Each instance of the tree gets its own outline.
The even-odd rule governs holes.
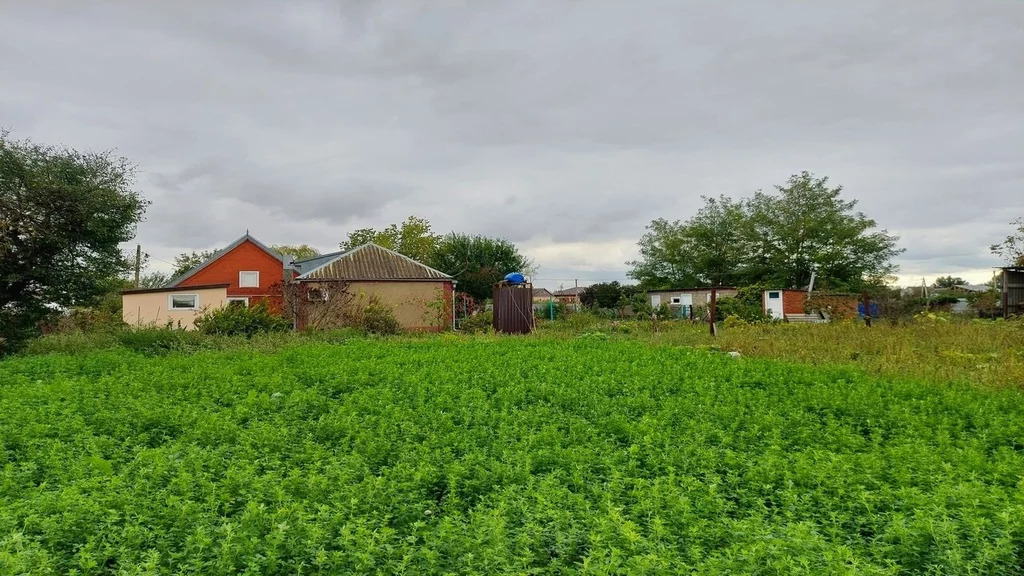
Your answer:
[[[584,307],[593,308],[615,309],[629,307],[629,298],[633,292],[632,287],[624,287],[617,281],[605,283],[599,283],[589,286],[582,291],[580,295],[580,302]],[[626,302],[622,302],[625,298]]]
[[[955,286],[968,284],[968,282],[962,278],[950,276],[937,277],[932,286],[937,289],[950,289],[955,287]]]
[[[57,310],[95,304],[129,268],[119,245],[132,239],[148,204],[133,188],[133,168],[126,160],[107,153],[83,153],[65,148],[11,140],[6,132],[0,132],[0,352],[14,349],[26,338],[38,333],[39,322]]]
[[[164,286],[171,280],[171,276],[161,272],[152,272],[141,275],[139,288],[147,289],[154,288],[159,288]]]
[[[306,260],[320,255],[320,252],[316,249],[306,244],[299,245],[271,245],[271,249],[281,254],[285,254],[290,256],[297,260]]]
[[[731,284],[737,282],[742,271],[746,242],[743,233],[744,213],[742,204],[722,195],[718,198],[702,197],[704,205],[696,214],[684,223],[677,221],[670,223],[663,219],[653,221],[639,243],[641,260],[628,263],[634,267],[629,276],[639,280],[646,288],[665,288]]]
[[[432,233],[431,226],[428,220],[414,216],[410,216],[400,225],[392,224],[381,230],[370,228],[357,229],[348,234],[348,239],[340,244],[341,250],[348,250],[370,242],[400,253],[420,262],[425,262],[429,260],[440,239],[438,235]]]
[[[200,264],[204,262],[216,254],[216,251],[205,250],[198,252],[193,251],[190,253],[182,253],[174,258],[174,269],[171,274],[172,277],[177,277],[184,274]]]
[[[896,247],[897,237],[889,235],[886,230],[875,230],[876,223],[855,209],[857,202],[841,199],[842,187],[828,187],[828,180],[804,172],[790,178],[785,186],[777,186],[775,193],[756,192],[753,197],[743,201],[735,201],[727,197],[704,198],[704,206],[686,222],[659,219],[652,222],[639,242],[641,260],[627,263],[633,267],[629,274],[647,288],[675,288],[689,286],[764,284],[781,288],[802,287],[809,283],[812,271],[816,274],[816,285],[824,288],[853,289],[880,282],[897,270],[891,259],[904,251]]]
[[[507,273],[529,269],[532,263],[518,251],[515,245],[506,240],[473,235],[450,233],[442,238],[426,263],[432,267],[453,276],[457,282],[459,290],[480,301],[491,297],[494,284],[502,279]]]
[[[747,205],[748,225],[745,230],[749,244],[749,269],[746,275],[747,283],[762,282],[781,287],[803,287],[809,283],[812,270],[816,273],[816,285],[825,288],[855,290],[869,283],[876,284],[892,275],[898,269],[891,261],[905,250],[896,248],[898,237],[892,236],[885,230],[874,231],[877,222],[854,210],[858,201],[842,199],[842,186],[829,187],[827,177],[818,178],[806,171],[790,177],[786,186],[776,186],[776,194],[756,193]]]
[[[1018,218],[1010,224],[1016,227],[1001,243],[990,245],[991,254],[1001,257],[1008,266],[1024,266],[1024,218]]]

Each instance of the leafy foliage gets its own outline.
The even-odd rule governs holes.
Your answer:
[[[180,254],[174,257],[174,269],[171,274],[172,278],[185,274],[193,268],[201,264],[216,254],[216,251],[208,250],[204,250],[199,252],[193,251]]]
[[[830,187],[827,179],[804,172],[790,178],[785,186],[776,186],[775,194],[758,191],[751,198],[739,201],[726,197],[704,198],[704,205],[695,216],[684,222],[659,219],[652,222],[638,244],[641,259],[630,263],[630,276],[648,288],[672,288],[713,285],[745,285],[761,283],[778,288],[803,287],[809,283],[812,270],[816,271],[818,287],[829,289],[858,289],[866,284],[879,284],[896,270],[891,260],[903,251],[895,246],[898,239],[884,230],[876,231],[876,222],[855,211],[857,202],[843,200],[841,187]]]
[[[441,239],[428,262],[430,266],[452,276],[457,282],[459,290],[479,301],[485,300],[492,297],[493,285],[510,272],[522,271],[530,267],[530,261],[521,254],[514,244],[506,240],[473,235],[450,233]]]
[[[0,363],[0,449],[8,460],[0,470],[0,574],[234,574],[353,573],[969,574],[1010,574],[1019,570],[1024,508],[1019,492],[1024,414],[1018,392],[881,380],[847,368],[825,369],[624,341],[592,330],[585,338],[558,341],[515,338],[348,341],[340,345],[309,344],[270,354],[247,350],[147,357],[118,350],[79,355],[17,358]]]
[[[38,333],[38,323],[58,309],[93,305],[110,287],[110,283],[126,272],[128,265],[119,245],[131,239],[148,203],[133,188],[133,171],[127,160],[104,153],[83,153],[68,149],[11,140],[6,132],[0,132],[0,354],[18,347],[25,339]]]
[[[316,257],[320,255],[319,251],[313,247],[307,244],[303,244],[299,245],[271,245],[271,250],[272,249],[280,254],[288,254],[296,260],[302,260]]]
[[[358,229],[349,233],[347,240],[339,244],[342,250],[348,250],[370,242],[397,252],[423,263],[428,262],[438,244],[440,237],[432,232],[431,225],[428,220],[414,216],[410,216],[400,224],[392,224],[381,230],[370,228]]]
[[[937,289],[950,289],[960,285],[968,284],[968,282],[961,277],[945,276],[937,277],[932,286]]]
[[[207,311],[195,319],[194,324],[199,331],[205,334],[214,334],[231,336],[238,335],[249,337],[259,333],[285,331],[292,328],[291,322],[271,312],[266,302],[261,299],[251,306],[239,305],[231,305]]]
[[[633,286],[624,286],[616,281],[604,283],[599,283],[588,286],[581,293],[579,297],[582,305],[588,308],[617,309],[628,309],[631,305],[631,299],[637,292],[637,288]]]
[[[1001,242],[990,246],[990,249],[993,254],[1002,258],[1007,265],[1014,266],[1024,266],[1024,218],[1018,218],[1010,224],[1016,228]]]

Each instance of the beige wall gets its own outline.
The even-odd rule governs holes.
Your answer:
[[[390,281],[392,282],[351,282],[348,289],[355,298],[365,298],[373,294],[377,295],[381,302],[393,309],[396,318],[403,328],[411,330],[437,329],[435,321],[435,312],[427,304],[436,301],[444,296],[445,282]],[[442,329],[450,329],[450,317]]]
[[[179,326],[186,329],[194,329],[193,320],[205,310],[222,307],[226,304],[226,288],[191,289],[184,287],[179,290],[130,294],[122,294],[124,322],[132,326],[155,326],[164,327],[170,319],[175,328]],[[169,296],[180,294],[193,294],[198,295],[198,310],[169,310]]]
[[[652,296],[656,295],[660,296],[660,303],[671,305],[672,297],[678,297],[686,294],[690,294],[692,298],[692,305],[697,306],[707,305],[709,300],[710,289],[705,290],[679,291],[654,291],[648,292],[648,301],[653,304]],[[737,291],[731,288],[721,288],[717,290],[716,298],[736,297]]]

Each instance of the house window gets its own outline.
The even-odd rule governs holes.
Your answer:
[[[773,292],[769,292],[768,297],[771,299],[777,299],[780,297],[780,293],[777,291],[771,291]]]
[[[168,308],[171,310],[194,310],[198,309],[199,301],[198,295],[194,294],[172,294],[168,296]]]
[[[682,304],[681,303],[681,297],[676,296],[671,298],[671,304],[676,305]]]
[[[239,274],[239,287],[248,288],[252,288],[259,287],[259,271],[241,271]]]
[[[248,307],[248,298],[244,297],[235,297],[231,298],[227,298],[227,306],[233,306]]]

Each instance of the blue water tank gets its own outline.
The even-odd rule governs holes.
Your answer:
[[[511,284],[521,284],[525,283],[525,279],[522,273],[517,272],[513,272],[508,274],[504,278],[504,282]]]

